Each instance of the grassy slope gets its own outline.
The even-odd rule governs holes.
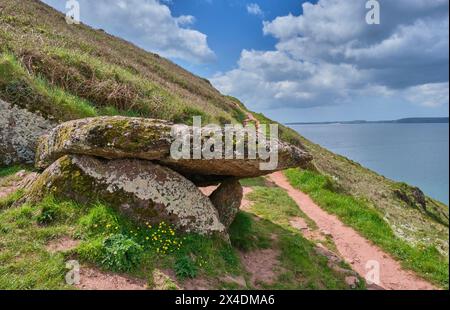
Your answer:
[[[379,212],[364,200],[356,198],[350,195],[338,191],[334,188],[333,183],[329,178],[314,172],[291,169],[285,172],[287,177],[294,187],[298,188],[309,195],[316,203],[329,212],[335,214],[345,223],[357,229],[361,234],[375,243],[401,261],[404,267],[415,271],[424,278],[429,280],[437,284],[442,287],[448,288],[449,271],[448,264],[448,259],[437,251],[435,245],[428,243],[417,243],[413,246],[409,243],[397,237],[388,223]]]
[[[145,280],[150,288],[154,286],[153,275],[154,270],[173,270],[177,276],[176,281],[179,286],[188,278],[200,277],[208,282],[212,288],[225,289],[240,288],[236,284],[223,281],[225,275],[234,275],[243,276],[247,282],[246,288],[253,288],[249,275],[242,266],[239,253],[261,249],[273,248],[280,251],[280,266],[282,271],[273,284],[261,284],[260,288],[289,289],[345,289],[346,285],[343,276],[331,270],[327,265],[327,260],[314,252],[313,245],[287,224],[291,216],[302,216],[293,201],[282,190],[264,187],[257,187],[255,193],[249,198],[256,202],[250,213],[240,213],[230,231],[231,245],[217,238],[208,238],[196,235],[180,235],[164,224],[155,227],[134,225],[101,203],[88,206],[79,205],[69,201],[57,201],[51,197],[45,198],[41,203],[34,205],[27,204],[12,208],[0,201],[0,289],[70,289],[74,287],[64,284],[65,262],[71,259],[77,259],[84,265],[95,267],[107,271],[128,275]],[[81,240],[76,248],[63,252],[53,253],[46,249],[48,244],[63,237]],[[166,288],[176,288],[175,282],[166,283]],[[2,174],[7,177],[8,171],[2,170]]]
[[[186,122],[194,115],[203,115],[206,121],[221,123],[242,121],[244,116],[238,103],[233,99],[222,95],[210,85],[209,81],[195,76],[169,61],[154,54],[146,52],[129,43],[98,30],[94,30],[84,25],[67,25],[63,15],[37,0],[4,0],[1,4],[3,8],[0,15],[0,95],[2,99],[59,120],[65,120],[101,114],[114,114],[137,115]]]

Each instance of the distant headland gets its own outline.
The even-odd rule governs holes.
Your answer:
[[[415,118],[405,118],[394,120],[389,120],[369,121],[363,120],[343,121],[339,121],[317,122],[294,122],[286,123],[286,125],[304,125],[323,124],[321,125],[330,124],[381,124],[385,123],[387,124],[391,123],[400,124],[408,124],[431,123],[449,123],[449,117],[417,117]]]

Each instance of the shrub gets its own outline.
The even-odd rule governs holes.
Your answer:
[[[37,218],[37,222],[42,225],[47,225],[54,221],[56,219],[57,213],[57,208],[51,205],[45,205],[42,209],[40,214],[39,214]]]
[[[191,257],[187,255],[177,258],[176,262],[175,263],[175,270],[177,277],[182,278],[180,279],[191,278],[195,278],[197,275],[198,271],[197,267],[195,263]]]
[[[172,120],[175,123],[190,125],[194,124],[193,123],[193,117],[195,116],[199,116],[202,118],[202,122],[207,123],[210,119],[210,118],[207,114],[200,110],[195,108],[189,107],[185,107],[182,111],[182,112],[175,116]]]
[[[142,246],[141,246],[131,239],[121,234],[114,234],[104,240],[103,244],[102,255],[102,265],[111,270],[116,271],[129,271],[133,269],[139,265],[142,256],[143,250]]]
[[[239,265],[239,259],[236,254],[233,250],[231,246],[225,246],[222,250],[221,248],[220,254],[226,264],[230,266],[234,266],[234,267]]]

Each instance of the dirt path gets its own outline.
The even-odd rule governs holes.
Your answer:
[[[332,236],[338,250],[347,263],[351,264],[353,269],[364,278],[372,270],[373,272],[374,261],[379,263],[379,285],[385,289],[398,290],[427,290],[438,289],[431,284],[421,279],[411,272],[403,270],[400,264],[389,255],[358,234],[355,230],[343,224],[336,216],[329,214],[323,210],[310,199],[307,195],[292,187],[282,172],[277,172],[268,176],[272,181],[285,190],[297,204],[303,212],[315,222],[321,230],[326,231]]]
[[[13,193],[19,189],[24,188],[31,184],[37,177],[37,173],[33,172],[29,172],[22,170],[13,175],[4,178],[0,178],[0,199],[4,198]]]

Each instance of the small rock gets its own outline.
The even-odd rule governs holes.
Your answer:
[[[289,222],[292,227],[297,229],[300,230],[307,230],[308,228],[308,226],[305,220],[299,217],[294,217],[296,218],[292,218]]]
[[[371,284],[367,284],[367,290],[385,290],[384,288],[379,285],[372,283]]]
[[[346,278],[345,276],[345,281],[348,286],[353,289],[357,288],[357,287],[359,283],[359,279],[355,276],[347,276]]]
[[[241,287],[246,287],[247,285],[245,278],[242,276],[235,276],[227,275],[221,279],[224,282],[229,283],[233,283],[238,285]]]
[[[339,256],[326,248],[322,245],[323,244],[318,243],[315,249],[315,252],[319,255],[325,256],[331,263],[336,264],[341,262],[342,260]]]
[[[35,151],[39,137],[50,131],[57,124],[35,113],[11,104],[0,99],[0,166],[21,163],[29,164],[33,163],[35,155]]]
[[[26,176],[27,172],[24,170],[20,170],[20,171],[16,173],[16,176],[20,178],[22,178]]]
[[[326,230],[321,230],[321,232],[324,236],[329,237],[331,237],[332,239],[333,235],[331,234],[332,233]]]

